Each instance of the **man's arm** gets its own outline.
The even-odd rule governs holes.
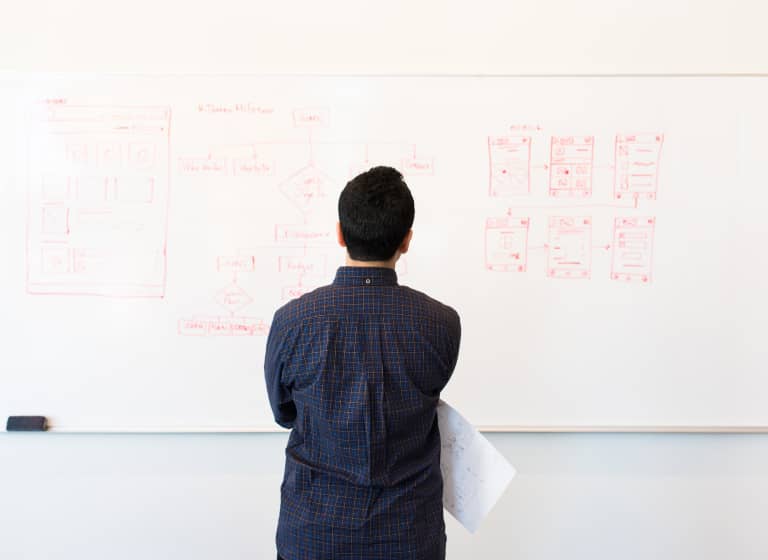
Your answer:
[[[276,325],[277,321],[273,321],[267,341],[265,357],[265,377],[269,400],[275,420],[279,425],[285,428],[292,428],[296,417],[296,408],[292,398],[290,388],[282,384],[282,374],[284,366],[282,355],[282,336],[281,329]]]
[[[448,314],[448,328],[447,330],[449,338],[448,351],[449,353],[447,377],[445,380],[446,384],[452,375],[457,364],[461,339],[461,325],[460,318],[457,312],[451,308]]]

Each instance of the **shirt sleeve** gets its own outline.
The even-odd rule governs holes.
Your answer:
[[[282,347],[283,343],[281,329],[276,325],[277,321],[273,321],[268,337],[265,358],[265,378],[270,404],[276,423],[285,428],[292,428],[296,418],[296,407],[292,397],[290,387],[285,386],[282,381],[282,375],[284,367]]]
[[[461,325],[460,318],[457,312],[451,308],[447,308],[447,322],[446,320],[447,343],[445,347],[447,352],[446,361],[447,367],[443,381],[442,390],[451,378],[457,364],[461,339]]]

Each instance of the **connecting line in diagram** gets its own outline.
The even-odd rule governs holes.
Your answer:
[[[664,138],[662,134],[618,134],[613,139],[613,162],[603,165],[595,165],[595,136],[550,136],[547,147],[549,162],[532,164],[533,143],[544,141],[540,137],[541,127],[519,127],[520,135],[488,137],[489,179],[488,196],[495,200],[514,199],[521,202],[507,209],[503,216],[486,218],[485,227],[485,267],[487,271],[528,272],[530,255],[542,253],[546,257],[545,276],[552,279],[591,279],[593,253],[609,253],[611,259],[610,280],[648,284],[652,279],[652,263],[656,216],[639,215],[640,200],[655,201],[657,197],[660,156]],[[610,241],[594,242],[592,237],[595,218],[591,210],[603,214],[607,209],[621,210],[621,215],[611,218]],[[611,202],[593,201],[595,170],[612,172]],[[547,171],[546,199],[529,200],[538,193],[540,198],[543,191],[533,188],[534,179],[532,171]],[[545,226],[547,242],[538,244],[528,244],[531,227],[537,228],[539,237]]]
[[[528,245],[531,221],[529,217],[507,216],[503,218],[489,218],[486,223],[485,234],[485,261],[487,270],[499,272],[526,272],[529,267],[529,257],[531,253],[544,253],[546,257],[546,276],[555,279],[590,279],[592,275],[592,256],[595,251],[611,253],[611,264],[610,279],[619,281],[647,283],[652,280],[652,263],[655,221],[655,217],[624,217],[614,218],[611,242],[594,242],[592,236],[592,216],[552,216],[548,217],[548,242],[538,245]]]
[[[293,128],[307,130],[304,141],[268,141],[213,147],[205,157],[185,156],[178,159],[182,174],[224,177],[249,175],[269,179],[281,172],[280,166],[270,154],[284,148],[285,155],[295,154],[297,146],[306,146],[306,160],[275,185],[277,189],[300,217],[292,224],[275,224],[273,242],[237,251],[238,256],[219,257],[218,271],[232,273],[231,282],[216,294],[216,301],[230,313],[224,317],[197,317],[180,321],[179,333],[187,335],[266,334],[268,326],[260,318],[236,316],[255,301],[238,282],[238,274],[263,272],[273,265],[280,279],[280,295],[283,301],[296,298],[316,288],[320,279],[325,278],[328,268],[329,251],[335,246],[335,232],[327,224],[327,220],[318,218],[327,205],[329,193],[342,182],[331,179],[326,164],[331,161],[336,146],[362,148],[362,158],[348,167],[348,173],[352,176],[368,169],[371,149],[375,147],[377,158],[392,159],[391,153],[394,148],[404,173],[411,175],[434,175],[434,159],[420,155],[415,144],[377,142],[365,143],[317,142],[317,131],[330,126],[330,112],[324,108],[303,108],[292,111]],[[221,262],[228,263],[222,269]]]
[[[178,321],[178,334],[186,336],[243,336],[266,335],[268,331],[268,325],[262,318],[237,314],[253,302],[253,298],[238,284],[239,275],[243,273],[253,273],[256,269],[255,257],[249,256],[221,256],[217,258],[216,266],[218,273],[231,275],[231,281],[218,291],[215,297],[216,302],[227,312],[225,315],[197,316],[190,318],[183,318]]]
[[[635,198],[656,199],[661,149],[664,141],[663,134],[618,134],[613,139],[613,161],[602,166],[595,163],[595,152],[596,140],[594,136],[550,136],[547,148],[549,162],[532,163],[534,142],[545,142],[531,135],[490,136],[487,140],[489,167],[489,197],[505,197],[531,194],[533,187],[532,170],[547,172],[547,195],[552,198],[588,198],[592,196],[595,171],[613,171],[613,199]]]

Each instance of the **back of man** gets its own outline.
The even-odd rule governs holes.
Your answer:
[[[375,168],[349,182],[339,200],[339,242],[348,248],[347,266],[339,268],[333,283],[291,302],[276,312],[268,341],[265,370],[270,400],[277,422],[292,429],[288,443],[277,535],[278,554],[286,560],[356,559],[365,560],[443,560],[445,551],[439,433],[435,414],[440,392],[451,377],[457,358],[461,334],[457,312],[419,292],[399,285],[394,267],[398,257],[409,249],[414,202],[400,174],[391,168]]]

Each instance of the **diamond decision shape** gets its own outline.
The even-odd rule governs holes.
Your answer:
[[[221,306],[234,313],[250,304],[254,300],[241,287],[234,283],[231,283],[221,290],[217,295],[216,300]]]
[[[307,212],[315,208],[326,196],[327,187],[331,182],[329,178],[314,165],[310,164],[291,176],[280,185],[280,189],[287,198],[303,212]]]

